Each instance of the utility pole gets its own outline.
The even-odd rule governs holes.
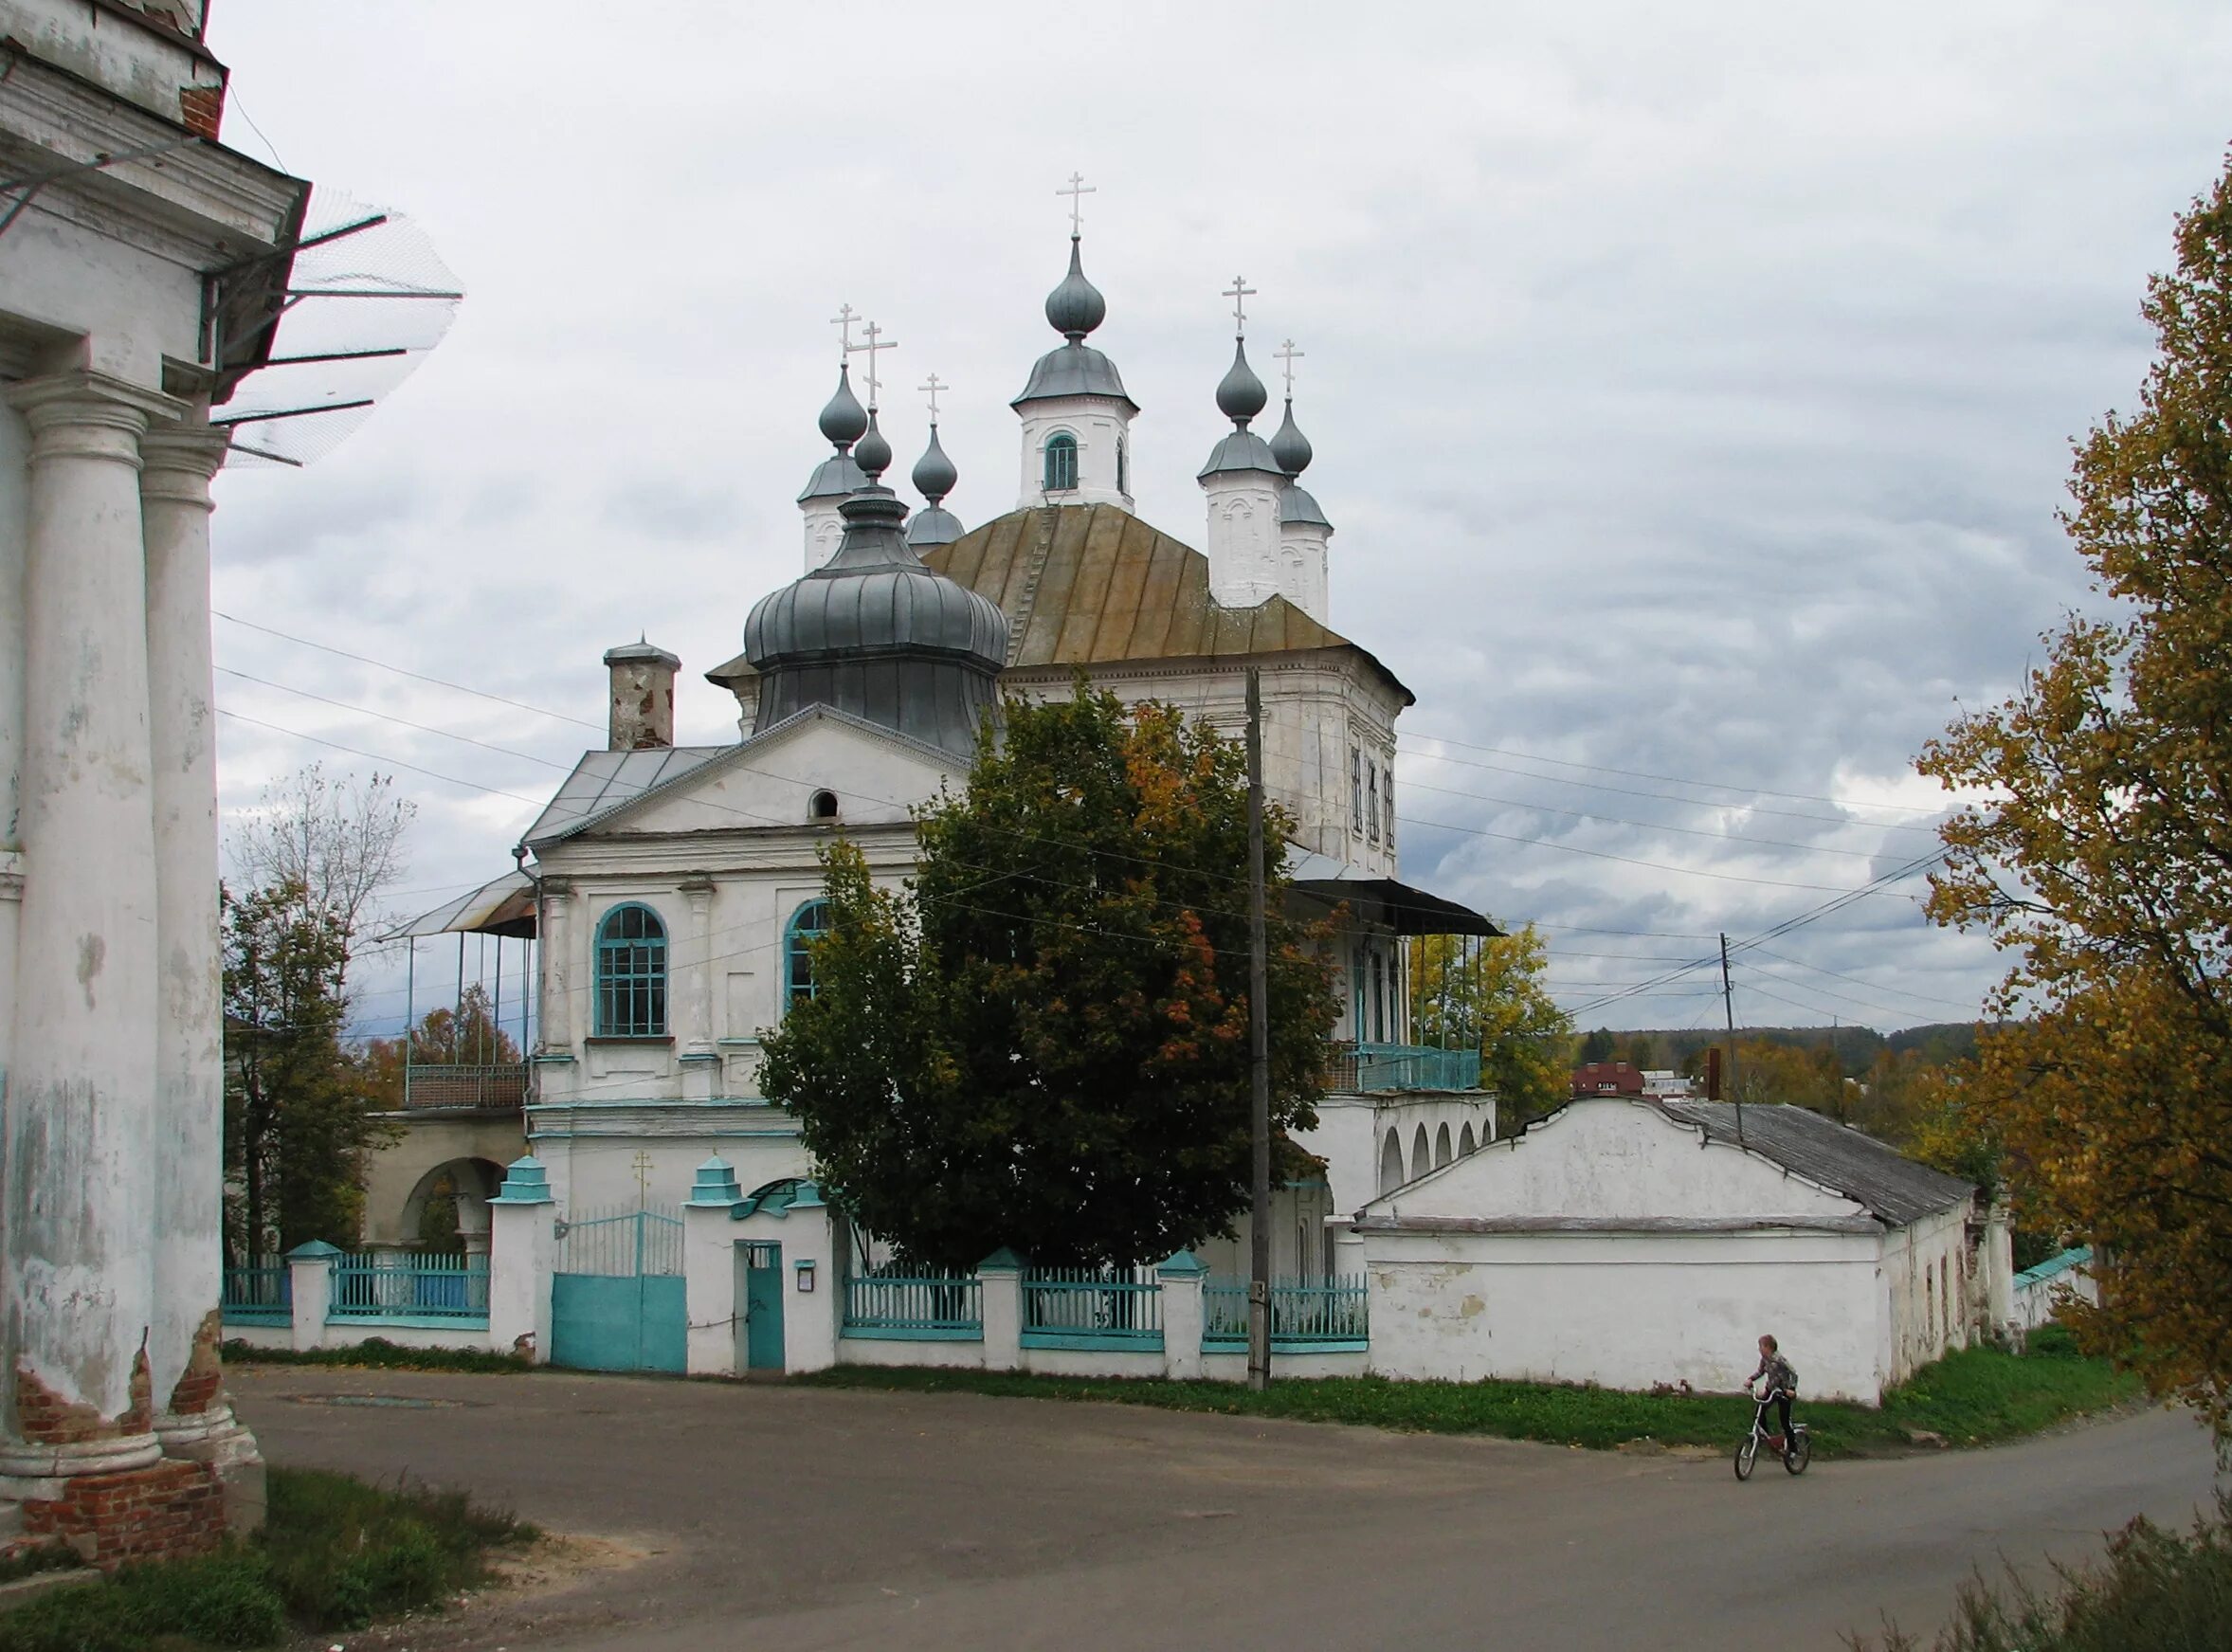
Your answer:
[[[1271,1360],[1270,1271],[1271,1246],[1267,939],[1266,935],[1261,682],[1259,668],[1249,667],[1245,677],[1250,962],[1249,984],[1251,1055],[1251,1270],[1249,1293],[1248,1386],[1257,1391],[1268,1388]]]
[[[1721,969],[1724,991],[1724,1008],[1729,1040],[1728,1068],[1730,1096],[1734,1108],[1736,1133],[1739,1146],[1745,1146],[1734,1025],[1733,1011],[1733,989],[1731,983],[1728,939],[1723,931],[1719,935]]]

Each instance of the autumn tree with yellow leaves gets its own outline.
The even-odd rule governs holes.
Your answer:
[[[2136,1366],[2158,1391],[2184,1393],[2222,1425],[2232,1418],[2232,169],[2178,221],[2176,271],[2152,279],[2144,310],[2159,344],[2135,413],[2108,415],[2078,446],[2066,529],[2107,600],[2100,615],[2074,616],[2044,639],[2048,655],[2005,705],[1959,718],[1919,759],[1922,772],[1983,795],[1943,828],[1948,859],[1933,881],[1931,913],[1940,923],[1983,929],[2013,960],[1993,1007],[2010,1022],[1985,1042],[1958,1094],[1965,1128],[2003,1153],[2022,1222],[2105,1247],[2099,1308],[2080,1314],[2079,1335]]]

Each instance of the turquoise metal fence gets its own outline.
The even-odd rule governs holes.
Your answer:
[[[458,1254],[388,1253],[384,1254],[344,1254],[335,1260],[329,1319],[406,1321],[428,1319],[443,1323],[486,1322],[489,1279],[487,1259]]]
[[[1022,1281],[1024,1310],[1021,1341],[1025,1347],[1159,1351],[1163,1344],[1160,1287],[1152,1267],[1120,1269],[1027,1269]]]
[[[290,1325],[292,1321],[291,1270],[284,1262],[259,1266],[225,1266],[221,1285],[221,1315],[225,1323],[246,1325]]]
[[[845,1280],[843,1335],[862,1339],[982,1340],[981,1285],[974,1277],[877,1274]]]
[[[1335,1044],[1326,1067],[1329,1091],[1352,1094],[1415,1090],[1479,1090],[1481,1060],[1478,1050],[1370,1044]]]
[[[1342,1352],[1369,1347],[1368,1293],[1363,1276],[1340,1276],[1332,1278],[1273,1280],[1271,1298],[1273,1346],[1296,1351]],[[1213,1278],[1204,1285],[1204,1348],[1245,1349],[1248,1334],[1248,1284],[1245,1280]]]

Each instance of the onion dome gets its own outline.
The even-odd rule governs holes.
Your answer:
[[[872,481],[844,500],[844,534],[827,564],[760,599],[746,621],[745,655],[761,680],[753,733],[762,732],[814,705],[826,705],[967,758],[974,752],[978,728],[996,707],[997,679],[1006,663],[1009,632],[1006,616],[991,601],[926,568],[901,533],[906,508],[890,491]]]
[[[1043,310],[1050,325],[1076,343],[1099,326],[1106,318],[1106,302],[1100,292],[1086,279],[1081,269],[1080,238],[1072,234],[1069,269],[1064,279],[1047,297]]]
[[[1243,430],[1253,417],[1260,413],[1267,403],[1267,390],[1245,360],[1243,340],[1236,340],[1235,361],[1217,387],[1216,399],[1219,408]]]
[[[865,431],[859,439],[854,450],[854,457],[871,483],[880,481],[881,475],[889,466],[894,456],[891,446],[880,430],[877,412],[872,408],[868,411]]]
[[[847,367],[841,364],[840,383],[836,392],[819,415],[819,429],[842,453],[863,436],[870,427],[870,417],[851,390]]]
[[[944,499],[957,483],[957,471],[940,445],[936,424],[931,424],[929,445],[912,471],[913,486],[927,499],[927,508],[915,514],[908,523],[905,536],[909,545],[920,551],[949,544],[959,538],[965,530],[958,518],[942,507]]]
[[[1291,397],[1285,399],[1283,422],[1268,445],[1275,458],[1289,477],[1298,477],[1308,466],[1314,456],[1314,449],[1307,439],[1295,424]]]
[[[1219,442],[1196,479],[1205,481],[1215,474],[1242,471],[1260,471],[1281,477],[1285,473],[1269,444],[1247,428],[1248,423],[1266,405],[1267,391],[1246,362],[1243,343],[1237,342],[1234,363],[1218,386],[1216,395],[1219,408],[1234,422],[1235,429]]]
[[[1115,366],[1104,354],[1083,342],[1085,336],[1101,324],[1107,311],[1104,298],[1082,274],[1079,240],[1073,235],[1069,273],[1046,299],[1045,313],[1048,322],[1068,340],[1036,362],[1023,391],[1010,405],[1016,411],[1035,401],[1081,396],[1102,397],[1121,402],[1130,416],[1139,411],[1127,391]]]

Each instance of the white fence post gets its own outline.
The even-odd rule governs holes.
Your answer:
[[[1022,1351],[1024,1259],[1005,1246],[979,1263],[976,1272],[980,1286],[982,1345],[984,1365],[987,1371],[1012,1371],[1022,1368]]]
[[[1200,1379],[1206,1374],[1204,1352],[1206,1266],[1191,1250],[1180,1250],[1158,1265],[1156,1273],[1159,1287],[1166,1377],[1176,1379]]]
[[[530,1153],[509,1165],[501,1189],[488,1202],[490,1217],[489,1339],[494,1352],[524,1353],[533,1363],[546,1363],[550,1356],[555,1207],[544,1166]]]
[[[733,1214],[744,1198],[733,1167],[717,1155],[698,1167],[692,1192],[682,1206],[686,1341],[685,1371],[692,1375],[733,1375],[736,1373],[739,1320],[737,1239],[740,1232]]]
[[[289,1268],[292,1307],[292,1347],[299,1352],[322,1347],[332,1299],[334,1262],[342,1254],[336,1246],[314,1240],[293,1249],[285,1259]]]

